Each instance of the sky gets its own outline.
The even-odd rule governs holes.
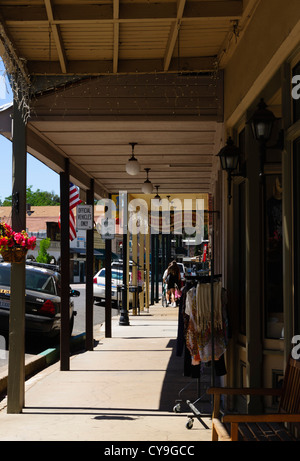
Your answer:
[[[53,192],[59,196],[60,193],[59,175],[46,166],[41,162],[33,157],[32,155],[28,154],[27,157],[27,187],[32,186],[33,191],[39,189],[43,191]],[[8,140],[0,134],[0,200],[3,201],[4,199],[12,194],[12,142]],[[13,96],[7,78],[5,82],[5,69],[2,61],[0,58],[0,106],[12,102]]]

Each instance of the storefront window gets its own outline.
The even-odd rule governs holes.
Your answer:
[[[270,174],[265,176],[265,235],[265,277],[264,284],[265,314],[266,337],[271,338],[278,339],[283,337],[283,267],[282,224],[282,186],[281,175]]]
[[[300,240],[298,237],[300,234],[300,186],[299,182],[300,168],[300,138],[294,142],[294,166],[293,164],[294,177],[294,236],[295,234],[294,243],[294,309],[295,328],[294,333],[299,335],[300,327],[300,261]]]

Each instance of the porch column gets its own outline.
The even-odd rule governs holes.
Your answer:
[[[155,235],[151,233],[151,305],[154,305],[154,301],[155,279],[155,240]]]
[[[261,258],[261,226],[262,222],[261,209],[262,198],[261,196],[262,188],[259,177],[260,162],[258,148],[257,144],[252,135],[250,127],[246,126],[246,144],[248,151],[246,193],[246,334],[247,368],[247,387],[256,388],[260,388],[262,384],[262,374],[261,370],[262,362],[262,347],[261,330],[263,310],[263,305],[261,297],[262,269]],[[248,412],[251,413],[262,410],[261,400],[255,396],[248,399]]]
[[[111,268],[112,256],[112,248],[111,239],[105,239],[105,338],[112,338],[112,324],[111,320],[112,316],[112,272]],[[112,219],[108,208],[109,218]],[[109,199],[111,199],[111,194],[109,194]]]
[[[94,261],[94,229],[86,230],[86,239],[87,237],[86,246],[86,342],[86,350],[93,350],[94,343],[93,326],[93,283]],[[90,181],[90,188],[87,192],[87,205],[94,205],[94,181],[92,178]]]
[[[10,308],[9,331],[9,350],[8,373],[7,406],[7,413],[21,413],[25,403],[25,261],[19,264],[11,263],[11,289]],[[14,97],[13,108],[13,123],[12,162],[12,227],[14,231],[26,230],[26,161],[27,155],[26,124],[23,119],[22,109]]]
[[[141,275],[141,280],[144,281],[144,268],[145,254],[144,256],[145,250],[145,243],[144,245],[145,237],[144,235],[141,231],[139,234],[139,244],[140,242],[139,251],[139,268]],[[139,295],[140,311],[144,311],[144,293],[145,295],[144,289]]]
[[[122,298],[122,306],[119,321],[119,325],[126,326],[130,325],[129,320],[127,305],[128,307],[128,265],[129,267],[128,258],[128,253],[129,239],[130,235],[128,235],[128,211],[127,196],[127,192],[120,192],[120,203],[122,214],[122,220],[123,242],[123,275]]]
[[[145,253],[146,251],[145,260],[145,270],[146,268],[145,275],[146,273],[145,288],[146,291],[145,296],[145,306],[148,311],[149,309],[150,299],[149,294],[150,296],[149,290],[150,292],[149,274],[150,276],[150,227],[148,227],[148,231],[145,236],[145,248],[146,246]]]
[[[60,194],[61,202],[60,206],[61,226],[61,319],[60,342],[60,367],[61,371],[68,371],[70,368],[70,346],[69,309],[70,295],[69,291],[70,281],[70,251],[69,228],[69,160],[65,159],[65,171],[60,173]]]
[[[293,186],[291,178],[293,177],[293,142],[285,136],[285,144],[282,156],[282,175],[283,197],[282,203],[283,211],[283,227],[283,292],[284,314],[284,371],[291,355],[292,340],[296,327],[293,316],[293,253]],[[286,134],[287,130],[292,124],[292,101],[290,91],[291,68],[289,63],[284,63],[281,70],[282,86],[282,103],[283,125]]]
[[[132,234],[132,258],[133,262],[132,271],[132,284],[133,286],[137,286],[138,280],[137,273],[138,275],[138,268],[136,264],[134,264],[138,262],[138,236],[134,231]],[[137,308],[138,306],[136,305],[137,297],[133,295],[133,300],[132,313],[137,316]]]
[[[156,234],[155,237],[155,300],[157,304],[159,301],[159,234]]]

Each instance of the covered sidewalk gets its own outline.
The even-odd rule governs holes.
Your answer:
[[[175,413],[173,409],[181,389],[193,380],[183,376],[183,357],[176,357],[176,348],[178,309],[163,308],[159,304],[151,308],[151,312],[130,318],[130,326],[119,326],[118,318],[113,318],[112,324],[113,338],[105,338],[103,325],[95,338],[97,344],[92,351],[84,351],[71,357],[69,372],[60,371],[58,362],[26,381],[25,404],[22,414],[7,414],[4,400],[0,404],[0,420],[1,428],[0,441],[142,441],[184,441],[188,445],[211,440],[211,418],[203,418],[209,429],[205,429],[196,418],[192,430],[186,428],[187,416],[193,414],[184,401],[181,406],[181,413]],[[192,400],[197,398],[197,385],[193,382],[182,394],[179,398]],[[209,385],[209,375],[204,374],[203,385]],[[206,400],[201,406],[210,405]]]
[[[226,352],[227,385],[231,387],[269,388],[280,389],[285,368],[300,330],[300,248],[298,236],[300,231],[300,114],[298,94],[300,77],[300,0],[232,0],[206,1],[190,0],[130,1],[38,0],[34,2],[6,0],[0,8],[0,52],[14,86],[14,105],[0,112],[0,133],[13,141],[13,198],[12,224],[15,230],[26,229],[26,156],[28,152],[60,174],[62,283],[61,346],[60,368],[28,389],[24,414],[1,416],[14,435],[20,420],[20,437],[24,438],[24,419],[53,418],[53,431],[60,436],[69,429],[56,427],[55,417],[67,425],[70,421],[69,408],[83,408],[92,412],[88,420],[93,423],[91,433],[110,417],[122,425],[115,439],[138,437],[126,429],[137,420],[120,420],[118,410],[113,415],[107,411],[109,398],[116,398],[115,409],[126,409],[126,418],[136,418],[128,411],[137,406],[147,420],[144,437],[156,437],[147,426],[151,419],[145,409],[160,415],[167,410],[159,401],[171,355],[169,341],[174,339],[175,330],[144,338],[146,328],[161,331],[153,322],[158,296],[150,300],[150,317],[141,317],[128,322],[129,265],[130,251],[133,260],[139,245],[130,246],[130,232],[127,228],[128,199],[152,199],[155,194],[169,203],[188,194],[195,196],[207,194],[209,207],[208,238],[212,255],[210,273],[218,274],[227,293],[231,335]],[[94,200],[119,199],[125,224],[122,243],[123,275],[121,339],[109,329],[94,351],[93,342],[93,248],[92,229],[87,230],[86,281],[86,352],[69,360],[69,195],[70,181],[80,188],[82,200],[92,207]],[[15,343],[10,342],[12,353],[9,413],[23,413],[24,303],[24,265],[12,270],[11,331],[15,332]],[[154,292],[154,270],[158,278],[162,256],[170,255],[171,232],[162,246],[163,234],[148,233],[138,243],[148,254],[143,263],[149,290],[149,275],[151,270],[151,296]],[[277,399],[251,397],[247,399],[235,397],[228,401],[229,410],[250,414],[275,411]],[[111,240],[105,242],[106,260],[106,327],[110,326],[111,304]],[[182,426],[182,437],[192,436],[180,422],[181,416],[172,414],[173,401],[168,414],[175,426],[168,428],[169,418],[164,424],[164,437],[178,437]],[[158,386],[152,391],[136,383],[148,376],[143,385],[153,385],[144,368],[155,371]],[[134,158],[141,164],[139,173],[130,175],[126,168]],[[122,369],[112,358],[107,366],[102,349],[121,359]],[[165,361],[161,364],[150,341],[154,337]],[[148,174],[153,186],[152,194],[143,193],[143,187]],[[89,378],[94,374],[98,378],[104,369],[102,396],[98,382]],[[77,403],[66,406],[74,385]],[[99,355],[102,361],[89,371],[90,363]],[[131,367],[131,344],[137,354]],[[65,383],[66,395],[55,395],[58,387],[62,393]],[[47,392],[51,393],[51,402],[47,411]],[[222,166],[217,156],[226,153]],[[208,432],[197,426],[197,431],[209,436]],[[136,406],[131,405],[129,395],[136,399]],[[89,399],[83,405],[77,404],[83,398]],[[92,386],[85,395],[86,384]]]

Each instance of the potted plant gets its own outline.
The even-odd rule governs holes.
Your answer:
[[[28,250],[33,250],[36,245],[36,237],[29,237],[26,231],[16,232],[12,230],[11,226],[6,223],[0,223],[0,252],[5,262],[20,263],[24,261]]]

